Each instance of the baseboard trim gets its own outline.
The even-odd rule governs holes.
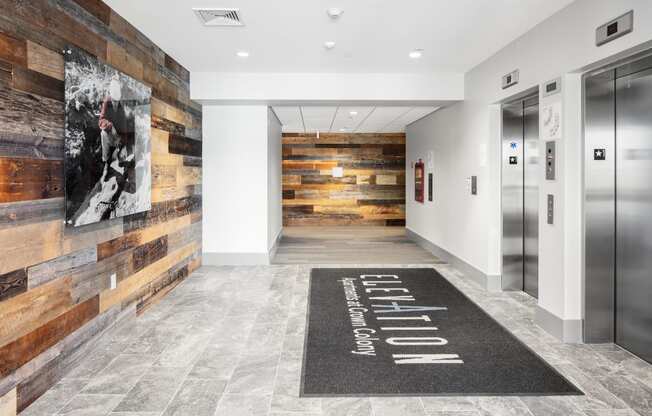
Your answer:
[[[568,319],[562,319],[538,305],[537,304],[535,316],[535,323],[556,338],[565,343],[583,343],[582,334],[583,323],[581,319],[576,319],[572,320]]]
[[[202,265],[209,266],[238,266],[261,265],[268,265],[270,262],[270,255],[268,252],[254,253],[226,253],[204,252],[202,256],[203,258]]]
[[[442,260],[448,263],[457,269],[469,278],[477,283],[486,290],[494,292],[502,290],[501,283],[501,275],[488,275],[451,253],[428,240],[412,230],[406,227],[406,231],[407,237],[432,254]]]
[[[268,264],[272,264],[277,251],[281,240],[283,235],[283,229],[280,229],[278,233],[271,248],[269,249],[268,254]]]

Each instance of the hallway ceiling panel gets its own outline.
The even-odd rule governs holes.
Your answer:
[[[409,107],[403,106],[365,107],[335,106],[329,107],[319,106],[274,106],[273,108],[283,125],[283,132],[290,133],[314,133],[318,131],[324,133],[342,133],[346,132],[363,133],[385,133],[404,132],[407,125],[437,110],[439,107]]]
[[[375,107],[349,107],[343,106],[338,108],[331,131],[336,132],[344,131],[347,132],[354,131],[368,116],[372,112]]]
[[[280,106],[273,109],[279,119],[284,128],[292,132],[302,132],[304,129],[303,122],[300,111],[299,107]]]
[[[305,127],[310,130],[326,131],[330,131],[337,108],[338,107],[301,107],[301,110]]]
[[[362,0],[289,0],[271,1],[249,0],[195,0],[191,2],[175,0],[103,0],[110,6],[191,71],[232,72],[278,72],[299,73],[303,72],[406,73],[466,72],[556,12],[570,4],[574,0],[412,0],[405,4],[394,1]],[[204,27],[192,9],[203,8],[238,8],[244,27]],[[339,19],[330,19],[325,10],[332,7],[342,8],[344,12]],[[424,49],[421,59],[410,59],[407,54],[416,49]],[[337,42],[333,50],[326,50],[323,45],[327,41]],[[237,57],[236,52],[249,52],[249,58]],[[399,6],[407,6],[405,13]]]

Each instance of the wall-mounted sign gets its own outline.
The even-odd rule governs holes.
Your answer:
[[[433,200],[433,173],[429,173],[428,176],[428,199],[431,203]]]
[[[422,160],[423,159],[419,159],[417,163],[415,163],[415,201],[422,203],[424,202],[424,179],[425,181],[424,164]]]
[[[543,106],[541,111],[542,123],[542,140],[552,140],[561,139],[562,123],[562,107],[561,102],[557,102]]]
[[[502,89],[505,89],[513,86],[519,83],[519,70],[515,70],[507,74],[502,77]]]
[[[561,90],[561,77],[552,80],[545,83],[542,89],[542,96],[545,97],[553,95],[559,93]]]
[[[594,160],[597,161],[602,161],[606,160],[606,149],[594,149]]]
[[[632,10],[602,25],[596,29],[596,46],[600,46],[627,34],[633,32],[633,10]]]

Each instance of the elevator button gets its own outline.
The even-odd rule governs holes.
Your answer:
[[[606,160],[606,149],[594,149],[594,160],[599,161]]]

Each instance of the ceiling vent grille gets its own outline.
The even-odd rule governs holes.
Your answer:
[[[239,13],[239,9],[233,8],[195,8],[194,11],[201,21],[206,26],[244,26],[244,24]]]

